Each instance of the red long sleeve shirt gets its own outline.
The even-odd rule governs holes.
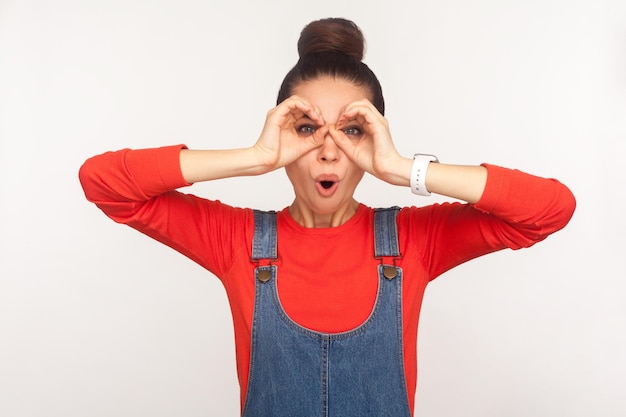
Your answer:
[[[225,286],[232,312],[236,344],[237,367],[243,405],[247,388],[255,285],[252,277],[255,264],[251,262],[251,243],[254,229],[252,210],[232,207],[220,202],[182,193],[175,189],[189,185],[182,177],[178,154],[184,145],[163,148],[110,152],[91,158],[81,167],[80,178],[86,196],[116,222],[127,224],[184,254],[217,276]],[[485,165],[488,170],[487,185],[478,204],[447,203],[421,207],[404,207],[398,215],[399,246],[403,256],[397,265],[403,268],[403,342],[407,392],[412,411],[417,379],[417,328],[422,299],[427,283],[449,269],[473,258],[504,248],[517,249],[530,246],[565,226],[573,214],[576,203],[570,190],[559,182],[492,165]],[[304,228],[291,218],[287,209],[280,211],[277,218],[279,260],[275,263],[279,271],[278,291],[285,311],[293,320],[310,329],[325,332],[340,332],[354,328],[367,319],[374,304],[377,290],[376,266],[380,261],[373,259],[373,210],[361,204],[355,215],[341,226],[330,228]]]

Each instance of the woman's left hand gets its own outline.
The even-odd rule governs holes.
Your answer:
[[[329,133],[337,145],[354,163],[367,172],[386,182],[398,185],[408,185],[408,172],[404,172],[407,166],[407,159],[402,157],[397,151],[392,140],[387,119],[381,114],[369,100],[362,100],[349,104],[337,121],[335,125],[330,127]],[[410,172],[410,160],[408,166]]]

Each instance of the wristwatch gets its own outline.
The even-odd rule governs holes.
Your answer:
[[[410,179],[410,187],[413,194],[424,196],[430,196],[431,194],[427,189],[425,184],[426,176],[429,164],[432,162],[438,163],[439,161],[435,155],[418,153],[413,156],[413,161]]]

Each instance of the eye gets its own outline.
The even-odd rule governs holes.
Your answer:
[[[345,135],[350,136],[360,136],[362,133],[360,128],[358,127],[348,127],[343,130],[343,131]]]
[[[310,135],[314,134],[317,129],[318,128],[312,125],[304,124],[305,125],[298,126],[296,129],[297,132],[302,135]]]

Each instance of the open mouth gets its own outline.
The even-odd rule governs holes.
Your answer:
[[[337,175],[333,174],[320,174],[315,179],[317,191],[324,197],[329,197],[333,195],[336,191],[339,185],[340,179]]]

